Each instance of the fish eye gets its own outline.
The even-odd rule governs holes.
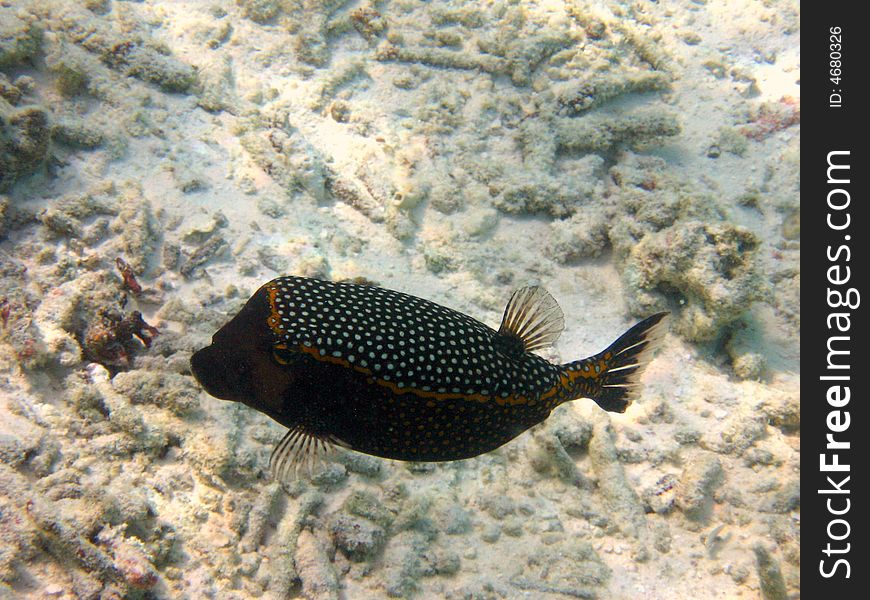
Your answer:
[[[272,357],[275,362],[281,365],[288,365],[292,360],[293,354],[285,344],[277,344],[272,347]]]

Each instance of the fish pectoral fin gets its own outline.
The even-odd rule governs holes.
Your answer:
[[[522,287],[515,291],[506,307],[498,334],[507,338],[519,339],[525,351],[531,351],[551,345],[557,340],[564,328],[564,315],[556,300],[543,288],[539,286]]]
[[[349,447],[346,443],[333,436],[313,433],[301,425],[289,429],[274,449],[270,457],[270,471],[273,478],[282,483],[290,483],[299,476],[301,471],[310,477],[319,467],[334,451],[336,446]]]

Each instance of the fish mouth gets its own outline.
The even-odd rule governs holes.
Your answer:
[[[245,401],[251,399],[253,392],[249,367],[247,361],[234,352],[227,352],[217,347],[213,344],[199,350],[192,355],[190,361],[191,371],[196,379],[209,395],[223,400],[238,401]]]

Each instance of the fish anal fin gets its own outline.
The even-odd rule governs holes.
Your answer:
[[[507,304],[499,330],[499,334],[505,338],[517,339],[522,342],[522,346],[525,351],[532,351],[552,345],[559,337],[564,328],[564,315],[556,300],[543,288],[539,286],[529,286],[516,290]]]

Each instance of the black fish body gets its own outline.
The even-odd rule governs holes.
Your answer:
[[[636,391],[637,380],[663,330],[664,312],[638,323],[602,354],[564,365],[555,365],[530,351],[554,342],[563,328],[562,312],[542,288],[522,288],[511,299],[499,332],[462,313],[414,296],[370,285],[282,276],[261,287],[234,318],[214,335],[212,344],[192,355],[192,371],[208,393],[222,399],[244,402],[292,430],[275,451],[280,454],[326,441],[376,456],[409,461],[441,461],[468,458],[493,450],[545,419],[556,405],[581,397],[590,397],[607,410],[624,412]]]

